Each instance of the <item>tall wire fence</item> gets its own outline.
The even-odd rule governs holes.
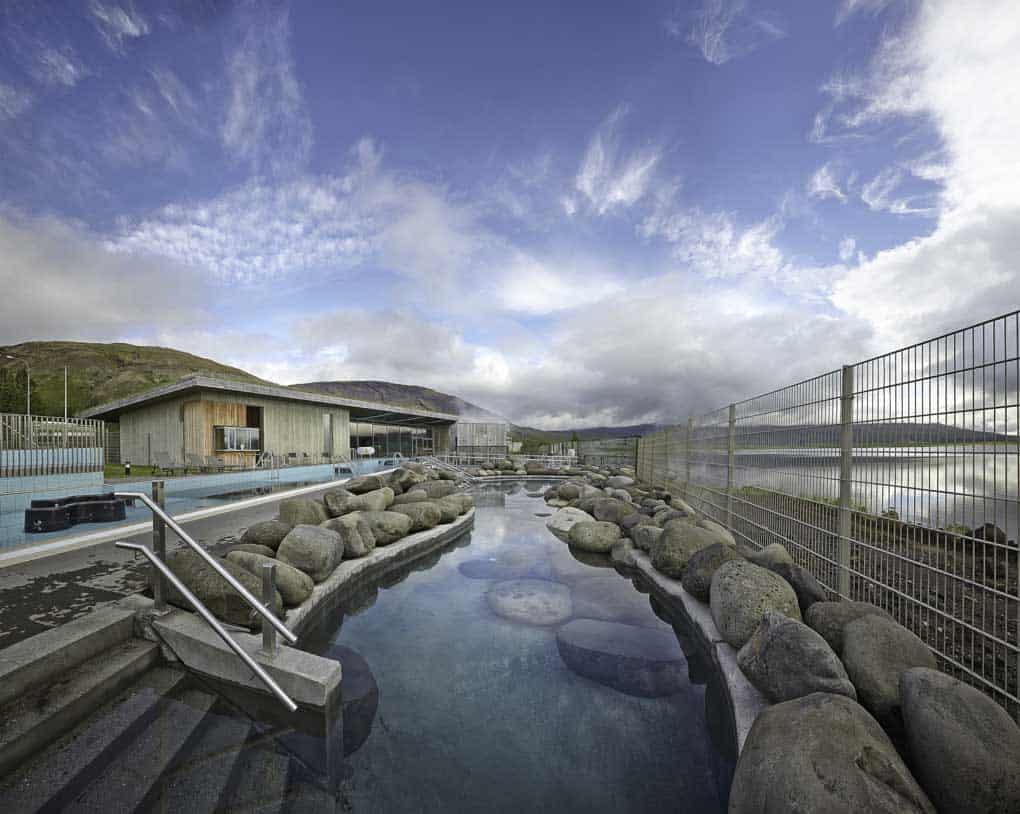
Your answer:
[[[638,477],[683,495],[713,519],[730,527],[740,543],[756,548],[782,542],[797,563],[811,571],[834,597],[876,603],[927,643],[944,669],[986,691],[1020,719],[1018,624],[1020,620],[1017,549],[1020,526],[1020,312],[1014,312],[724,407],[643,437],[638,448]]]
[[[98,420],[0,413],[0,477],[19,477],[103,471],[106,440],[105,422]]]

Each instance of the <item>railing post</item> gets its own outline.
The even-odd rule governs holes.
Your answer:
[[[735,452],[735,434],[736,408],[735,404],[731,404],[729,408],[728,421],[727,448],[726,525],[726,529],[732,529],[732,513]]]
[[[152,516],[153,534],[153,553],[162,562],[166,563],[166,529],[165,522],[154,512]],[[168,585],[166,579],[157,569],[153,569],[154,573],[153,591],[154,601],[154,610],[158,613],[165,613],[167,609],[167,593]],[[161,509],[165,509],[165,481],[152,481],[152,499]]]
[[[276,574],[276,563],[265,563],[262,568],[262,600],[265,607],[271,612],[275,612]],[[262,644],[261,651],[265,656],[272,657],[277,655],[279,649],[276,629],[270,624],[263,622],[262,627]]]
[[[842,370],[840,401],[840,460],[838,526],[838,570],[837,589],[841,597],[849,599],[850,585],[850,543],[852,528],[851,499],[853,434],[854,369],[852,365],[843,365]]]

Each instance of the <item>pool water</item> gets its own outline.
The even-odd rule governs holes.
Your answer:
[[[732,767],[723,738],[707,720],[704,670],[684,653],[674,629],[655,614],[648,598],[602,556],[584,555],[584,563],[544,527],[548,508],[537,495],[542,487],[532,483],[479,489],[474,532],[404,573],[346,603],[330,626],[306,637],[306,649],[339,659],[344,665],[344,711],[345,795],[355,811],[468,811],[644,812],[665,809],[699,812],[724,811]],[[707,706],[719,709],[710,691]]]

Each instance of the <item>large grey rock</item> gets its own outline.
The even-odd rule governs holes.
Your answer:
[[[623,518],[630,514],[637,512],[637,508],[631,503],[614,498],[595,498],[592,509],[592,514],[596,520],[619,524]]]
[[[267,547],[275,551],[291,528],[291,526],[278,520],[269,520],[256,523],[246,529],[241,537],[241,543]]]
[[[784,579],[790,584],[797,596],[802,615],[815,603],[828,601],[828,595],[821,583],[808,571],[802,567],[791,562],[779,561],[764,566]]]
[[[578,499],[581,495],[581,485],[573,482],[567,482],[560,485],[557,489],[557,495],[560,499],[569,500],[573,500]]]
[[[648,596],[637,591],[630,579],[626,579],[613,569],[597,571],[598,576],[584,576],[572,579],[570,585],[574,617],[616,622],[643,627],[661,627],[661,623],[650,611]]]
[[[629,477],[621,475],[611,476],[606,482],[607,488],[620,489],[634,485],[634,480]]]
[[[649,553],[663,533],[663,529],[654,525],[639,524],[630,529],[630,535],[636,547],[641,550]]]
[[[461,502],[452,495],[432,501],[440,510],[441,514],[441,518],[440,522],[444,524],[452,522],[462,513]]]
[[[316,584],[326,579],[340,562],[343,554],[343,542],[339,534],[334,531],[315,525],[298,525],[284,538],[277,552],[277,559],[295,567],[310,576]]]
[[[457,492],[450,495],[448,499],[457,501],[460,505],[460,513],[464,514],[471,510],[475,505],[473,496],[469,494],[461,492]]]
[[[737,657],[738,665],[754,686],[773,702],[786,701],[816,692],[828,692],[846,696],[856,700],[856,692],[839,658],[820,635],[803,623],[773,612],[767,612],[753,635],[740,650]]]
[[[442,511],[431,501],[392,506],[390,511],[408,516],[411,520],[410,533],[432,529],[442,521]]]
[[[750,639],[767,612],[773,611],[800,621],[801,616],[796,596],[791,586],[775,573],[742,559],[725,562],[714,573],[710,588],[710,605],[713,618],[724,640],[733,647],[740,648]]]
[[[571,507],[565,507],[557,510],[546,522],[547,529],[555,536],[563,542],[569,542],[569,530],[576,522],[594,522],[596,518],[579,509]]]
[[[570,528],[568,539],[569,545],[573,548],[595,553],[608,553],[620,538],[620,529],[616,524],[602,521],[585,521],[576,523]]]
[[[486,594],[488,603],[493,612],[507,620],[520,623],[542,626],[560,624],[572,616],[572,606],[569,588],[559,583],[546,580],[532,579],[520,579],[500,582],[493,585]]]
[[[613,562],[625,567],[630,568],[636,567],[636,562],[634,554],[636,549],[633,543],[628,540],[619,540],[611,549],[610,555]]]
[[[422,502],[430,500],[429,496],[424,490],[416,487],[402,494],[396,495],[392,505],[396,505],[417,502]]]
[[[754,722],[736,766],[729,796],[729,814],[924,814],[935,814],[935,810],[880,727],[860,705],[845,696],[828,693],[815,693],[765,708]]]
[[[395,497],[393,490],[388,487],[383,487],[379,489],[355,495],[344,489],[336,489],[325,493],[323,497],[330,516],[337,517],[355,511],[380,511],[385,510],[393,504]]]
[[[349,492],[356,495],[362,494],[380,489],[385,485],[383,476],[375,474],[354,477],[344,483],[344,488]]]
[[[226,559],[237,564],[259,579],[262,580],[263,566],[267,564],[276,564],[276,586],[284,605],[293,607],[302,604],[311,596],[314,586],[312,579],[305,573],[284,562],[257,554],[233,550]],[[257,596],[261,597],[261,591]]]
[[[682,575],[682,583],[685,590],[701,602],[709,603],[712,577],[717,569],[724,563],[741,558],[734,548],[722,542],[717,542],[694,553],[689,559]]]
[[[292,528],[298,525],[317,525],[329,518],[326,508],[320,501],[310,498],[300,497],[286,499],[280,502],[278,510],[278,521]]]
[[[873,614],[864,616],[847,624],[844,630],[842,659],[848,674],[856,689],[859,701],[882,725],[895,740],[902,735],[903,729],[900,689],[900,677],[906,670],[917,667],[936,668],[936,659],[924,642],[908,630],[889,618]]]
[[[226,558],[231,552],[237,551],[258,554],[271,558],[275,558],[275,550],[266,546],[251,544],[240,544],[232,546],[223,553]]]
[[[564,663],[579,675],[630,695],[645,697],[660,697],[674,694],[688,687],[686,659],[673,632],[666,629],[654,629],[592,619],[575,619],[557,630],[557,646]]]
[[[367,521],[376,545],[381,546],[387,545],[397,541],[409,533],[412,525],[412,518],[407,514],[394,511],[356,512],[346,517],[362,517]]]
[[[388,484],[392,486],[395,492],[399,490],[399,493],[407,492],[417,485],[423,482],[427,479],[424,475],[413,471],[406,467],[402,467],[390,473],[388,480]]]
[[[747,554],[747,559],[753,563],[770,569],[778,564],[783,563],[793,564],[793,559],[785,547],[779,543],[774,543],[767,546],[760,551]]]
[[[338,533],[343,542],[343,558],[361,558],[375,549],[376,542],[372,529],[363,512],[353,512],[327,521],[321,526]]]
[[[716,540],[709,532],[691,524],[685,520],[671,520],[666,525],[651,551],[651,563],[660,573],[679,580],[691,556],[698,551],[714,544]]]
[[[243,627],[257,628],[261,627],[261,619],[234,588],[197,553],[188,549],[179,549],[167,555],[167,566],[199,600],[220,620]],[[224,569],[256,597],[262,597],[262,581],[240,565],[229,560],[218,560]],[[168,588],[168,601],[189,611],[194,609],[171,584]],[[278,591],[275,597],[275,608],[283,607]]]
[[[979,690],[941,672],[925,668],[911,668],[900,676],[900,690],[906,739],[915,776],[941,814],[969,814],[974,811],[1001,814],[1020,812],[1020,730],[1003,707]]]
[[[850,601],[825,601],[812,604],[805,614],[805,622],[820,634],[838,655],[842,656],[844,630],[847,624],[866,615],[879,615],[891,620],[891,616],[884,610],[870,603]]]
[[[735,538],[730,531],[720,524],[713,521],[707,518],[699,518],[695,524],[706,531],[714,538],[716,542],[720,542],[732,547],[737,545]]]
[[[456,483],[449,481],[428,481],[416,487],[425,491],[428,495],[430,499],[437,499],[451,495],[456,489]]]

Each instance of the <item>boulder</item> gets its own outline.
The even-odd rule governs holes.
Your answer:
[[[581,495],[581,487],[579,484],[571,482],[567,482],[560,485],[557,490],[557,494],[560,499],[567,500],[573,500],[578,499]]]
[[[424,490],[430,499],[436,499],[450,495],[456,490],[456,483],[449,481],[431,481],[420,484],[417,488]]]
[[[384,477],[377,474],[371,474],[354,477],[348,480],[344,484],[344,489],[353,494],[358,495],[381,489],[385,485],[384,481]]]
[[[355,511],[383,511],[393,504],[395,497],[394,491],[387,486],[376,490],[364,492],[356,495],[344,489],[335,489],[324,494],[324,500],[330,516],[337,517]]]
[[[412,533],[432,529],[442,521],[442,511],[431,501],[397,505],[392,507],[392,512],[404,514],[411,519],[411,525],[409,531]]]
[[[278,520],[269,520],[256,523],[246,529],[241,537],[241,543],[267,547],[275,551],[292,526]]]
[[[223,555],[226,556],[235,551],[256,554],[271,558],[275,558],[275,550],[266,546],[251,544],[238,544],[230,547]]]
[[[416,485],[425,481],[426,477],[405,467],[394,470],[389,476],[388,482],[398,494],[409,491]]]
[[[461,514],[464,514],[473,509],[475,504],[473,496],[462,492],[450,494],[449,499],[455,500],[460,503]]]
[[[679,520],[690,521],[692,516],[680,511],[668,507],[657,511],[653,515],[654,522],[663,527],[668,523],[674,520]]]
[[[731,532],[720,524],[706,518],[701,518],[697,520],[696,525],[709,533],[714,538],[716,542],[720,542],[732,547],[736,547],[736,541]]]
[[[755,720],[736,765],[729,796],[729,814],[917,814],[935,814],[935,810],[880,727],[861,706],[846,696],[827,693],[815,693],[765,708]]]
[[[713,618],[724,640],[733,647],[740,648],[751,638],[767,612],[774,611],[801,622],[801,616],[796,596],[791,586],[780,577],[768,570],[740,558],[724,563],[714,573],[710,588],[710,605]]]
[[[558,498],[548,498],[546,501],[549,506],[553,508],[565,508],[571,506],[575,501],[569,501]]]
[[[455,521],[462,512],[461,506],[461,502],[452,495],[450,496],[438,499],[432,502],[440,509],[441,515],[440,523],[449,523]]]
[[[631,568],[636,567],[636,561],[634,556],[635,548],[633,543],[628,540],[621,540],[612,546],[610,554],[612,561],[624,567]]]
[[[244,627],[261,628],[261,619],[234,588],[197,553],[188,549],[178,549],[168,554],[166,562],[170,569],[198,599],[221,621]],[[235,562],[228,560],[218,560],[224,569],[257,598],[262,596],[262,580]],[[193,611],[191,604],[170,584],[168,588],[168,600],[179,607]],[[282,600],[277,591],[275,598],[275,607],[282,608]]]
[[[618,475],[607,478],[606,484],[607,488],[620,489],[634,485],[634,480],[630,477],[619,475]]]
[[[682,575],[682,583],[685,590],[701,602],[709,603],[710,599],[710,591],[712,578],[716,570],[724,563],[741,558],[734,548],[721,542],[717,542],[694,553],[689,559]]]
[[[540,626],[561,624],[572,616],[572,607],[569,587],[559,583],[541,579],[520,579],[495,583],[487,592],[487,601],[493,612],[503,618],[514,622]]]
[[[332,644],[324,655],[340,663],[343,679],[343,687],[341,705],[341,719],[343,756],[348,756],[357,751],[366,741],[370,734],[378,708],[379,692],[377,683],[367,661],[357,652],[341,645]]]
[[[376,545],[381,546],[390,544],[409,534],[412,524],[412,518],[406,514],[394,511],[370,511],[368,512],[355,512],[345,517],[361,517],[365,519],[369,526],[371,533]]]
[[[935,669],[937,665],[934,656],[924,642],[904,627],[887,617],[871,614],[850,622],[844,629],[842,659],[847,672],[856,689],[859,701],[879,722],[895,740],[903,734],[900,688],[900,677],[906,670],[917,667]]]
[[[343,542],[343,558],[361,558],[375,549],[376,542],[372,529],[363,512],[354,512],[327,521],[321,526],[338,533]]]
[[[646,552],[650,552],[659,538],[663,533],[663,529],[655,525],[640,524],[630,529],[630,535],[636,547],[641,550]]]
[[[746,558],[753,563],[760,566],[771,569],[775,566],[781,563],[793,564],[793,560],[785,547],[779,543],[774,543],[767,546],[760,551],[749,553]]]
[[[302,604],[311,596],[314,586],[312,579],[306,574],[296,568],[276,559],[249,552],[234,551],[227,555],[227,560],[237,564],[259,579],[262,579],[263,568],[264,564],[276,564],[276,586],[284,605],[293,607]],[[261,597],[261,591],[257,596]]]
[[[915,776],[941,814],[967,814],[971,812],[1020,813],[1020,729],[1001,705],[977,689],[941,672],[925,668],[912,668],[901,674],[900,691],[906,739]]]
[[[408,491],[395,497],[392,505],[396,505],[417,502],[427,501],[430,499],[427,493],[422,489],[416,487]]]
[[[596,499],[593,504],[592,513],[596,520],[619,524],[624,517],[637,511],[637,508],[631,503],[614,498],[605,497]]]
[[[277,553],[277,559],[306,573],[317,584],[327,578],[341,561],[343,553],[343,541],[337,532],[316,525],[297,525],[282,541]]]
[[[595,518],[578,508],[566,507],[557,510],[546,522],[547,529],[555,536],[563,542],[569,542],[569,530],[576,522],[594,522]]]
[[[828,594],[820,582],[806,569],[796,564],[781,562],[768,568],[788,582],[796,593],[802,614],[806,612],[813,604],[828,601]]]
[[[712,535],[705,530],[691,524],[685,520],[671,520],[666,525],[651,551],[652,565],[661,573],[675,579],[680,579],[689,559],[695,552],[708,547],[716,542]]]
[[[568,535],[569,545],[573,548],[594,553],[608,553],[620,538],[620,529],[616,524],[602,521],[582,521],[572,525]]]
[[[839,658],[819,634],[803,623],[774,612],[767,612],[750,640],[739,650],[737,658],[738,665],[754,686],[773,702],[781,702],[818,692],[827,692],[846,696],[856,700],[856,692]]]
[[[879,615],[891,620],[891,616],[884,610],[870,603],[851,601],[824,601],[812,604],[805,615],[805,622],[822,636],[837,654],[842,656],[844,630],[847,624],[866,615]]]
[[[582,676],[630,695],[642,697],[661,697],[675,694],[688,686],[687,661],[673,632],[667,629],[654,629],[592,619],[575,619],[558,629],[556,639],[560,656],[570,669]]]
[[[280,502],[278,510],[278,521],[291,528],[300,525],[318,525],[329,518],[326,508],[320,501],[311,498],[301,497],[287,498]]]

